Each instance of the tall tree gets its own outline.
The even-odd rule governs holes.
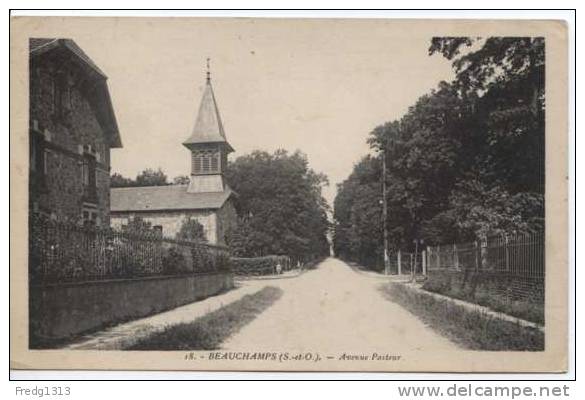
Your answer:
[[[230,234],[230,246],[233,252],[239,255],[248,257],[272,254],[282,254],[303,257],[310,255],[325,255],[328,251],[327,235],[329,227],[327,217],[328,206],[321,193],[322,187],[328,183],[326,176],[315,172],[309,168],[306,156],[298,151],[292,154],[281,149],[272,154],[260,150],[238,158],[229,164],[227,171],[227,180],[237,194],[237,209],[240,220],[237,231]]]
[[[136,186],[161,186],[168,185],[167,178],[166,174],[159,168],[156,170],[149,168],[147,168],[137,175],[135,182],[136,182]]]
[[[544,216],[544,40],[540,38],[490,38],[449,37],[432,39],[429,54],[438,53],[452,61],[457,76],[452,83],[441,82],[436,89],[421,97],[400,120],[384,124],[373,130],[368,141],[378,159],[383,151],[387,161],[386,180],[388,207],[388,228],[391,248],[408,249],[416,237],[430,244],[470,240],[501,232],[526,232],[543,229]],[[339,189],[335,204],[335,228],[334,243],[337,254],[355,259],[365,259],[363,252],[378,255],[382,244],[378,229],[360,230],[361,221],[368,220],[370,211],[376,209],[373,189],[382,176],[371,176],[371,182],[360,178],[368,161],[362,160]],[[379,247],[363,247],[377,242]],[[370,204],[362,209],[360,204]]]
[[[135,179],[127,178],[118,173],[112,173],[110,180],[110,187],[124,187],[161,186],[168,185],[167,177],[165,173],[159,168],[155,170],[151,168],[146,168],[137,175]]]
[[[126,187],[135,186],[135,182],[131,178],[127,178],[118,173],[113,173],[110,178],[110,187]]]
[[[491,37],[486,39],[476,38],[438,38],[432,39],[429,54],[439,53],[453,62],[456,75],[454,86],[462,93],[476,98],[475,107],[478,114],[478,127],[485,139],[486,146],[482,161],[492,167],[488,171],[478,171],[512,193],[523,192],[544,193],[545,61],[545,42],[543,37]]]
[[[364,265],[373,267],[382,265],[383,255],[382,217],[381,196],[382,192],[381,181],[381,164],[379,159],[367,155],[355,166],[353,172],[347,179],[338,185],[338,189],[334,204],[334,214],[335,226],[333,239],[335,254],[340,257],[361,263]]]

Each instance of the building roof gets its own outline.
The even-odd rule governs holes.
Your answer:
[[[71,39],[40,38],[31,38],[29,41],[30,51],[31,55],[36,55],[44,53],[50,50],[61,46],[68,49],[96,72],[104,78],[108,78],[105,74],[77,44]]]
[[[197,117],[191,135],[183,144],[188,147],[193,144],[210,143],[225,143],[228,147],[229,151],[234,151],[227,141],[224,129],[210,79],[208,77],[199,108]]]
[[[201,210],[220,209],[223,205],[233,193],[228,186],[223,192],[195,193],[191,193],[187,192],[188,185],[168,185],[166,186],[132,187],[120,188],[111,188],[110,195],[110,212],[150,211],[181,210]]]
[[[31,59],[36,58],[54,51],[64,50],[70,52],[79,63],[88,72],[90,77],[96,80],[95,92],[101,101],[96,106],[96,112],[101,123],[103,123],[110,140],[110,146],[116,148],[122,147],[121,139],[107,84],[107,77],[104,73],[91,59],[72,39],[60,38],[31,38],[29,41],[29,54]]]

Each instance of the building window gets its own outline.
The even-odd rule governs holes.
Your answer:
[[[88,152],[84,152],[83,157],[81,164],[81,175],[84,194],[85,200],[93,204],[97,203],[97,177],[96,160],[94,155]]]
[[[90,171],[89,173],[89,162],[87,158],[84,158],[84,160],[82,164],[82,182],[85,188],[89,186],[90,179],[89,178]]]
[[[100,226],[100,221],[97,210],[93,208],[90,208],[84,207],[82,213],[82,220],[83,226],[88,227],[95,227]]]
[[[160,225],[155,225],[154,227],[153,225],[153,230],[156,235],[160,237],[164,236],[163,235],[163,227]]]
[[[84,186],[95,189],[96,187],[96,170],[95,159],[89,155],[85,155],[83,163],[83,182]]]

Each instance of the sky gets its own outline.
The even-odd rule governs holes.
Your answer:
[[[356,162],[370,151],[366,143],[367,136],[376,126],[401,117],[417,98],[435,88],[440,80],[452,80],[453,73],[450,63],[439,55],[428,56],[429,32],[421,32],[404,23],[379,20],[299,20],[168,18],[106,19],[85,24],[86,18],[68,22],[61,31],[76,41],[106,74],[123,144],[122,149],[112,149],[112,170],[130,178],[146,168],[160,168],[170,177],[189,174],[189,151],[181,145],[192,130],[205,82],[206,58],[211,58],[211,77],[228,141],[236,150],[231,159],[257,149],[271,152],[280,148],[293,152],[298,149],[307,154],[311,168],[328,176],[331,185],[323,191],[325,197],[332,205],[337,184],[347,178]]]

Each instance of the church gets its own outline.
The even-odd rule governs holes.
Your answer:
[[[183,144],[190,152],[191,162],[190,184],[161,186],[111,188],[110,219],[112,228],[123,229],[130,219],[138,216],[149,223],[165,237],[174,237],[179,231],[184,221],[190,218],[195,219],[203,226],[208,244],[225,244],[227,233],[232,225],[236,223],[236,213],[234,205],[234,193],[227,184],[224,174],[227,167],[227,156],[234,150],[227,141],[211,82],[209,69],[208,68],[205,87],[192,133]]]

